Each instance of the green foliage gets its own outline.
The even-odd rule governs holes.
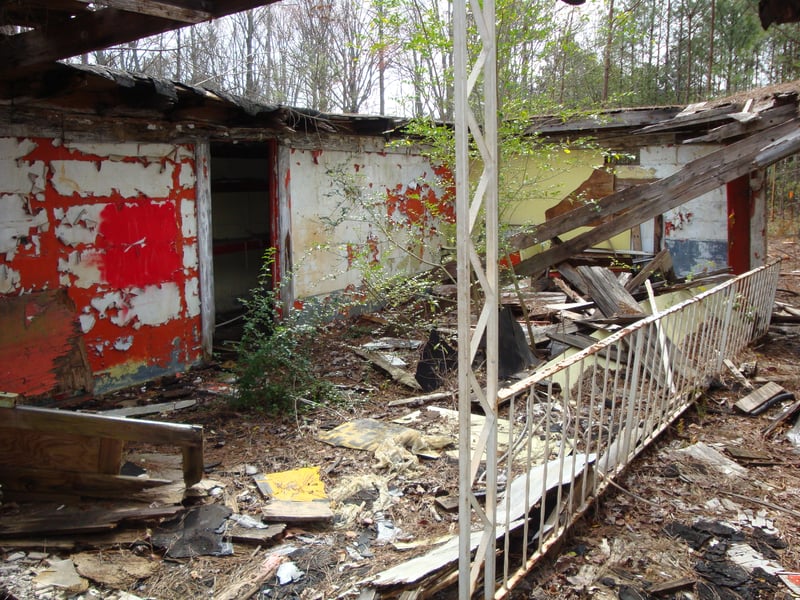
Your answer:
[[[283,311],[279,293],[272,284],[271,274],[275,256],[275,248],[269,248],[265,253],[257,287],[253,289],[249,298],[242,299],[246,312],[243,335],[238,347],[237,369],[239,392],[232,402],[234,408],[254,410],[275,414],[284,413],[297,407],[301,399],[319,403],[335,400],[335,390],[330,384],[317,378],[314,374],[311,361],[314,338],[327,315],[322,312],[313,310],[301,312],[290,308]]]

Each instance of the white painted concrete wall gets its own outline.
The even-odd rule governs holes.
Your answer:
[[[338,150],[292,147],[282,147],[281,151],[279,181],[281,199],[289,208],[294,294],[295,298],[326,295],[361,286],[364,277],[361,267],[365,261],[378,261],[385,273],[413,272],[430,267],[424,263],[439,255],[443,238],[438,234],[439,219],[426,212],[416,224],[415,200],[419,195],[436,197],[436,202],[442,202],[443,193],[428,186],[435,179],[431,166],[424,157],[411,153],[368,149]]]
[[[664,213],[664,245],[670,249],[677,274],[685,276],[723,268],[727,266],[727,204],[726,187],[723,185],[718,189],[700,196],[674,209]],[[666,177],[676,172],[687,163],[717,150],[719,146],[709,145],[692,145],[680,146],[643,147],[640,154],[640,166],[651,171],[658,178]],[[649,227],[643,227],[643,236],[648,235],[650,239],[643,239],[645,249],[652,249],[652,238],[648,233]]]

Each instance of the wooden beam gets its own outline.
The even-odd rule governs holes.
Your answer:
[[[213,13],[203,10],[199,10],[186,6],[186,3],[174,2],[165,2],[153,0],[84,0],[87,4],[91,1],[93,4],[135,13],[149,15],[190,24],[198,23],[212,19]]]
[[[797,114],[797,105],[793,102],[763,111],[759,114],[753,114],[756,118],[747,122],[735,121],[712,129],[708,134],[685,140],[683,144],[708,143],[718,143],[732,138],[751,134],[777,125]]]
[[[186,24],[174,15],[168,18],[108,7],[101,10],[81,12],[68,21],[68,27],[61,22],[58,27],[51,28],[46,25],[20,34],[5,37],[0,45],[0,77],[9,78],[24,69],[143,38],[182,27]],[[271,3],[276,0],[227,0],[212,3],[208,11],[202,13],[209,18],[218,18],[226,15]],[[169,3],[160,1],[163,6]]]
[[[664,248],[630,280],[624,286],[628,292],[633,293],[655,272],[659,270],[665,275],[665,279],[669,279],[669,276],[674,276],[672,260],[668,249]]]
[[[756,166],[752,163],[766,145],[797,131],[800,126],[800,119],[793,119],[778,126],[749,137],[691,162],[672,175],[651,184],[628,188],[597,201],[590,206],[584,205],[538,226],[525,245],[516,248],[528,247],[530,239],[535,239],[536,243],[548,240],[602,217],[605,222],[589,231],[524,260],[514,267],[518,275],[532,275],[564,260],[635,225],[646,221],[752,171]]]

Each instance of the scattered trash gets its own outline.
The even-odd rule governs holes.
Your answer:
[[[70,559],[51,559],[47,561],[48,566],[38,572],[34,579],[35,586],[38,591],[43,592],[51,588],[55,588],[75,594],[87,591],[89,587],[89,582],[79,575],[72,560]]]
[[[429,458],[439,458],[439,450],[453,443],[453,439],[442,436],[428,436],[416,430],[393,423],[387,423],[372,419],[360,419],[344,423],[329,431],[319,434],[318,439],[331,445],[377,452],[388,448],[407,449],[410,453]]]
[[[287,585],[301,579],[306,574],[299,569],[294,562],[284,562],[278,567],[276,575],[280,586]]]
[[[131,587],[138,581],[151,577],[160,567],[159,561],[151,558],[137,556],[126,553],[109,553],[81,552],[71,557],[79,574],[93,581],[110,587],[114,589],[126,589]]]
[[[254,476],[254,481],[260,491],[270,502],[262,508],[262,517],[268,521],[286,521],[290,522],[307,521],[328,521],[333,519],[333,514],[330,508],[330,503],[321,480],[319,467],[307,467],[288,471]]]

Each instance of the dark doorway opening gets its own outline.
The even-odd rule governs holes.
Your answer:
[[[264,254],[274,238],[272,229],[274,200],[273,184],[274,144],[267,142],[241,142],[237,143],[211,143],[210,184],[211,188],[215,320],[214,347],[221,348],[241,338],[244,309],[241,299],[248,297],[252,289],[258,285]]]

